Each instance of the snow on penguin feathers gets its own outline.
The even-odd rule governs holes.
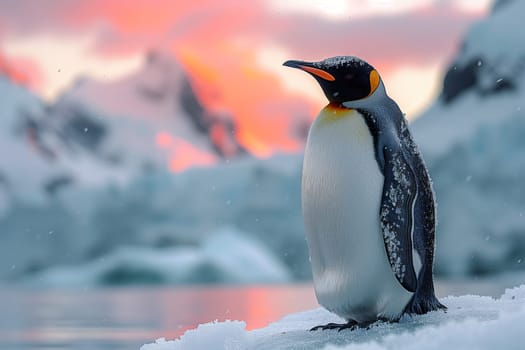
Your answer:
[[[320,304],[348,321],[343,324],[332,323],[311,329],[339,329],[365,327],[379,320],[396,321],[404,314],[421,314],[446,307],[435,298],[433,282],[433,269],[435,226],[435,204],[429,176],[419,151],[407,127],[407,122],[397,104],[387,94],[379,73],[370,65],[357,57],[338,56],[318,62],[288,61],[283,65],[304,70],[316,79],[329,101],[328,105],[322,109],[310,129],[305,150],[302,181],[302,209],[316,295]]]

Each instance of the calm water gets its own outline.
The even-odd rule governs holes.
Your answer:
[[[187,288],[173,287],[92,289],[80,290],[32,290],[6,287],[0,288],[0,349],[85,349],[138,350],[141,345],[160,337],[175,338],[196,325],[213,320],[238,319],[246,321],[249,329],[262,327],[289,313],[318,307],[310,285],[288,285],[284,286],[223,287],[197,287]],[[438,283],[437,292],[440,296],[455,294],[478,294],[500,296],[505,288],[525,283],[523,276],[512,275],[489,280],[442,282]]]
[[[104,349],[121,350],[138,349],[143,344],[161,337],[174,338],[180,335],[187,329],[212,320],[239,319],[246,320],[249,329],[262,327],[288,313],[312,308],[317,305],[311,286],[276,286],[223,288],[219,287],[175,288],[128,288],[69,290],[38,290],[0,289],[0,349]]]

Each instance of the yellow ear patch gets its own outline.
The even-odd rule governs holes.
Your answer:
[[[378,73],[374,68],[370,73],[369,75],[370,83],[370,92],[368,96],[369,96],[374,93],[374,92],[377,88],[379,85],[380,81],[380,77]]]
[[[329,73],[323,70],[317,68],[300,65],[299,68],[303,70],[319,77],[325,80],[332,81],[336,80],[335,79],[335,77]]]

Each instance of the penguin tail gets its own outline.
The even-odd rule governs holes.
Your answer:
[[[409,314],[425,314],[432,311],[440,310],[445,310],[448,308],[441,303],[433,293],[430,295],[424,295],[416,292],[412,297],[409,302],[405,308],[404,313]]]

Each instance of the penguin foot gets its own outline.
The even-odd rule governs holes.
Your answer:
[[[447,307],[439,302],[439,301],[434,294],[423,297],[420,293],[416,293],[409,302],[406,307],[404,312],[408,314],[424,314],[433,311],[441,309],[446,311]]]
[[[382,320],[378,320],[358,323],[358,322],[354,320],[350,320],[346,323],[341,324],[335,323],[329,323],[325,325],[322,325],[311,328],[310,331],[324,330],[328,330],[337,329],[339,332],[346,329],[352,330],[361,329],[370,329],[371,326],[377,322],[384,321]]]
[[[311,328],[310,331],[324,330],[328,330],[337,329],[338,331],[342,331],[344,329],[348,329],[352,330],[358,328],[358,324],[355,320],[350,320],[346,323],[341,324],[335,323],[329,323],[325,325],[321,325]]]

